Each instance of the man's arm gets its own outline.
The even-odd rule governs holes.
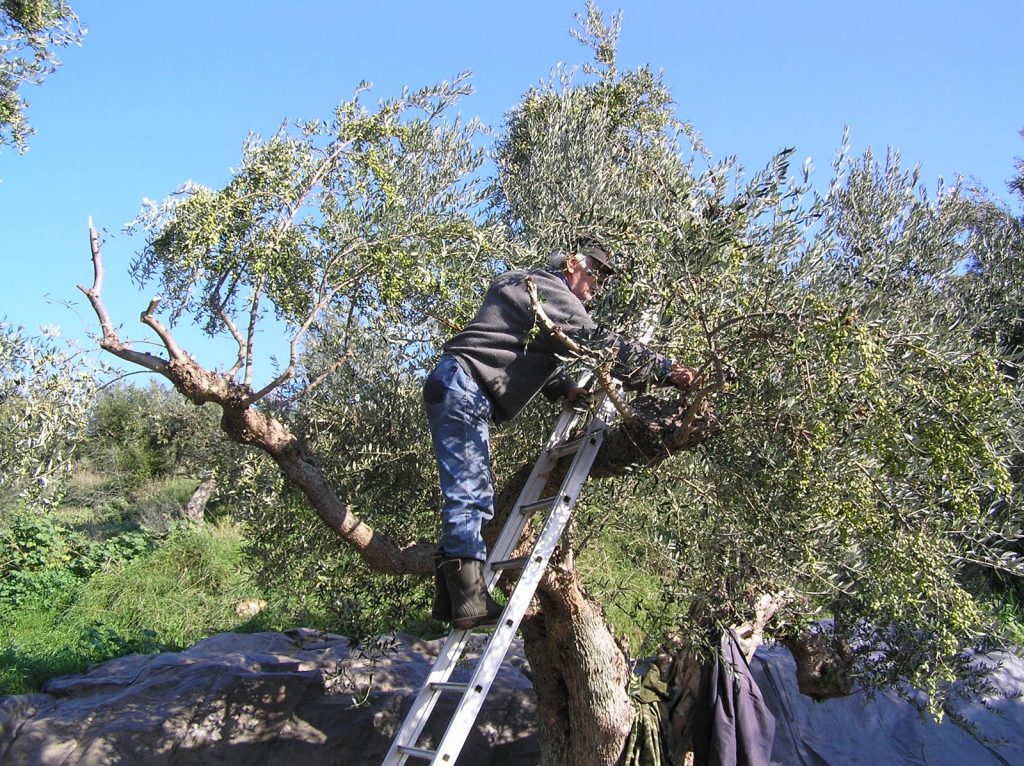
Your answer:
[[[543,310],[552,323],[558,327],[575,343],[598,352],[611,351],[615,358],[611,373],[630,390],[644,389],[652,383],[659,386],[673,386],[686,390],[694,381],[697,375],[691,368],[673,361],[640,343],[628,340],[595,323],[581,302],[557,275],[551,275],[549,279],[540,278],[535,280],[542,303]],[[545,385],[544,393],[550,400],[559,395],[576,398],[584,393],[559,367],[559,388],[550,388],[555,376]]]

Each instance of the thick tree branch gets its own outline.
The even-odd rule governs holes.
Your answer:
[[[102,263],[97,233],[91,229],[90,236],[95,278],[92,288],[78,287],[89,299],[103,330],[101,347],[126,361],[145,367],[166,377],[180,393],[195,404],[216,403],[222,410],[221,428],[228,436],[238,443],[259,448],[272,458],[285,476],[302,492],[324,522],[360,555],[371,569],[381,572],[427,574],[433,571],[434,544],[418,543],[402,548],[392,539],[375,531],[347,508],[333,491],[313,455],[281,422],[251,408],[249,388],[233,381],[231,377],[207,370],[180,349],[152,313],[156,305],[154,300],[142,315],[142,321],[159,335],[173,355],[170,361],[132,350],[118,338],[97,288],[102,286]]]
[[[259,306],[263,288],[264,280],[260,279],[257,283],[253,292],[250,309],[246,342],[245,345],[245,362],[244,385],[251,386],[255,335],[259,312]]]
[[[120,339],[100,298],[104,274],[101,256],[99,236],[90,219],[89,224],[89,236],[94,275],[94,281],[91,288],[87,288],[80,284],[76,285],[89,300],[100,324],[101,334],[100,344],[103,349],[126,361],[140,366],[162,375],[168,376],[168,361],[148,353],[135,351]]]
[[[140,321],[151,328],[162,341],[170,356],[172,361],[177,361],[185,358],[186,356],[180,348],[168,329],[153,315],[161,299],[161,296],[155,296],[151,301],[148,307],[140,316]]]

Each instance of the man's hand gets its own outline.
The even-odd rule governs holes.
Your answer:
[[[571,403],[574,404],[581,401],[586,401],[590,399],[592,395],[592,392],[586,388],[578,386],[574,386],[567,391],[566,396],[567,400]]]
[[[698,375],[693,369],[678,363],[673,363],[670,369],[669,378],[671,383],[676,387],[683,390],[689,389],[694,383]]]

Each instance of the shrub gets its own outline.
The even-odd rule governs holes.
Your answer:
[[[140,532],[122,532],[102,541],[93,541],[48,516],[22,511],[14,516],[8,526],[0,531],[0,604],[16,606],[37,594],[52,600],[68,599],[79,583],[109,564],[128,562],[153,547],[153,540]]]
[[[283,628],[288,619],[279,612],[242,617],[235,611],[240,602],[261,596],[241,561],[242,532],[236,525],[205,525],[200,527],[177,527],[161,545],[141,552],[133,547],[142,536],[136,533],[89,546],[94,559],[105,562],[83,577],[55,566],[34,571],[65,571],[59,598],[38,587],[23,590],[16,601],[8,601],[10,618],[0,624],[0,695],[37,691],[49,677],[84,670],[89,665],[126,654],[180,649],[218,631]],[[33,534],[18,537],[26,550],[46,549],[38,557],[46,560],[61,559],[67,538],[52,532],[57,526],[45,518]],[[26,539],[40,545],[24,545]]]

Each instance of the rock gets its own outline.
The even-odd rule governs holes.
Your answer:
[[[179,653],[127,656],[96,666],[83,675],[56,678],[47,683],[42,694],[0,698],[0,764],[14,766],[68,766],[236,764],[240,766],[378,764],[382,760],[413,696],[425,678],[441,643],[400,636],[379,638],[374,646],[354,646],[343,637],[299,628],[285,633],[219,634]],[[470,738],[458,762],[465,765],[524,766],[539,761],[535,700],[521,646],[515,643],[484,706],[477,731]],[[427,732],[437,739],[443,731],[442,710],[449,718],[455,699],[446,695],[438,705],[438,724]],[[464,680],[469,674],[461,669],[452,680]]]

